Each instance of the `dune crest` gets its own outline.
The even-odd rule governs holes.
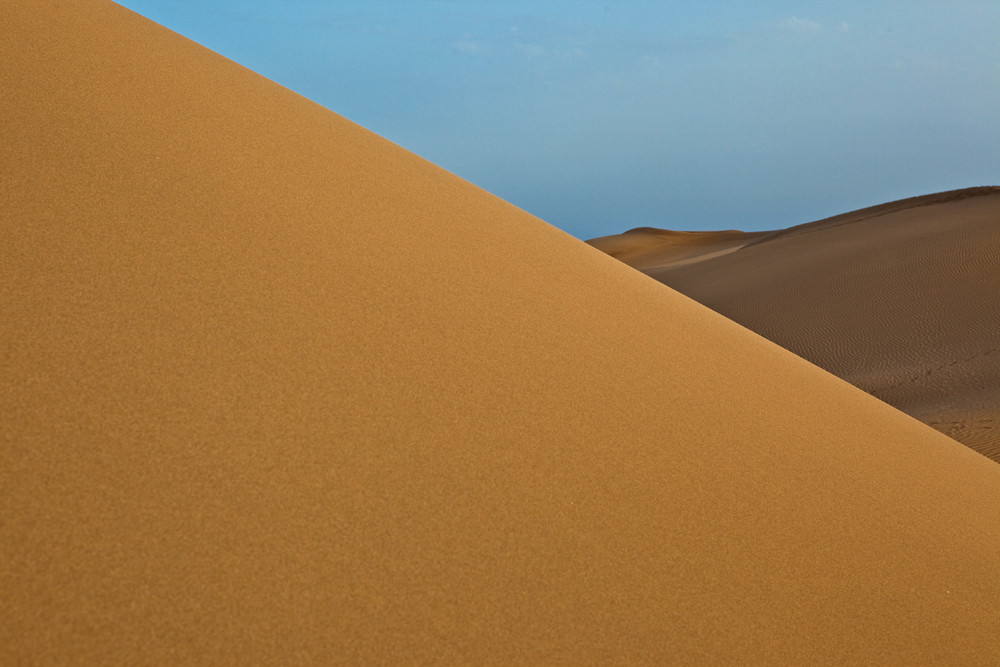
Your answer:
[[[738,250],[767,233],[751,233],[734,230],[707,232],[689,232],[644,228],[636,228],[625,233],[588,240],[590,245],[636,268],[649,269],[690,264]]]
[[[977,187],[900,200],[761,235],[731,254],[701,257],[698,264],[658,264],[651,260],[662,247],[650,239],[632,245],[629,254],[616,257],[995,460],[1000,459],[1000,187]],[[608,245],[607,237],[591,243],[604,250]]]
[[[0,193],[5,239],[0,251],[0,462],[0,664],[219,664],[663,662],[990,662],[998,655],[1000,467],[758,336],[481,190],[279,86],[108,1],[14,2],[0,43],[5,131]]]

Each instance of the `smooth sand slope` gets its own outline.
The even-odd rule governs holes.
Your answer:
[[[1000,461],[1000,187],[981,187],[906,199],[743,240],[737,237],[728,254],[701,252],[679,263],[672,248],[662,242],[671,233],[656,229],[596,239],[590,243],[612,254],[628,240],[628,254],[617,257],[993,459]],[[687,233],[685,237],[714,239],[719,232]],[[686,251],[695,244],[689,241],[680,248]]]
[[[1000,641],[1000,467],[751,332],[434,166],[229,61],[104,0],[69,0],[57,3],[19,2],[7,8],[0,52],[4,127],[0,195],[4,241],[0,249],[0,500],[0,664],[191,664],[657,662],[996,662]]]
[[[733,230],[710,232],[686,232],[643,227],[633,229],[621,234],[592,239],[588,243],[617,259],[641,270],[666,266],[680,266],[733,252],[771,232],[751,233]]]

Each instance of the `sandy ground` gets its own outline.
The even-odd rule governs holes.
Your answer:
[[[641,270],[660,268],[664,266],[681,266],[734,252],[755,240],[768,236],[770,232],[751,233],[734,230],[711,232],[684,232],[643,227],[630,230],[622,234],[591,239],[588,243],[617,259]]]
[[[332,113],[105,0],[68,0],[58,3],[18,2],[7,8],[0,52],[2,118],[0,301],[0,664],[205,664],[707,662],[988,663],[996,659],[1000,634],[1000,466],[790,353],[575,239]]]
[[[899,201],[752,238],[733,237],[728,253],[701,252],[691,256],[692,240],[678,246],[686,261],[679,261],[668,232],[653,230],[596,239],[590,243],[612,254],[628,240],[628,253],[615,256],[993,459],[1000,461],[1000,189],[984,187],[936,194]],[[684,236],[716,242],[719,232],[689,233]]]

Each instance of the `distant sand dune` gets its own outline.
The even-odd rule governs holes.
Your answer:
[[[731,255],[698,257],[684,265],[658,263],[658,258],[673,259],[654,242],[636,243],[622,260],[914,416],[989,457],[1000,462],[1000,187],[979,187],[902,200],[759,236]],[[590,242],[602,250],[633,234],[629,233]]]
[[[637,228],[621,234],[589,240],[591,245],[632,266],[644,270],[689,264],[738,250],[768,233],[749,233],[738,231],[698,232],[684,232],[643,228]]]
[[[1000,630],[1000,466],[721,316],[395,145],[195,44],[105,0],[21,1],[6,5],[0,48],[2,148],[0,158],[0,665],[765,663],[986,664],[996,660]]]

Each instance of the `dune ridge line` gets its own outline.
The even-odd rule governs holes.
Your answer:
[[[0,500],[0,664],[205,664],[705,662],[857,662],[985,664],[996,660],[1000,590],[1000,467],[759,336],[527,214],[276,84],[106,0],[69,0],[57,3],[16,2],[7,8],[0,50],[4,144],[0,199],[5,241],[0,248]]]

